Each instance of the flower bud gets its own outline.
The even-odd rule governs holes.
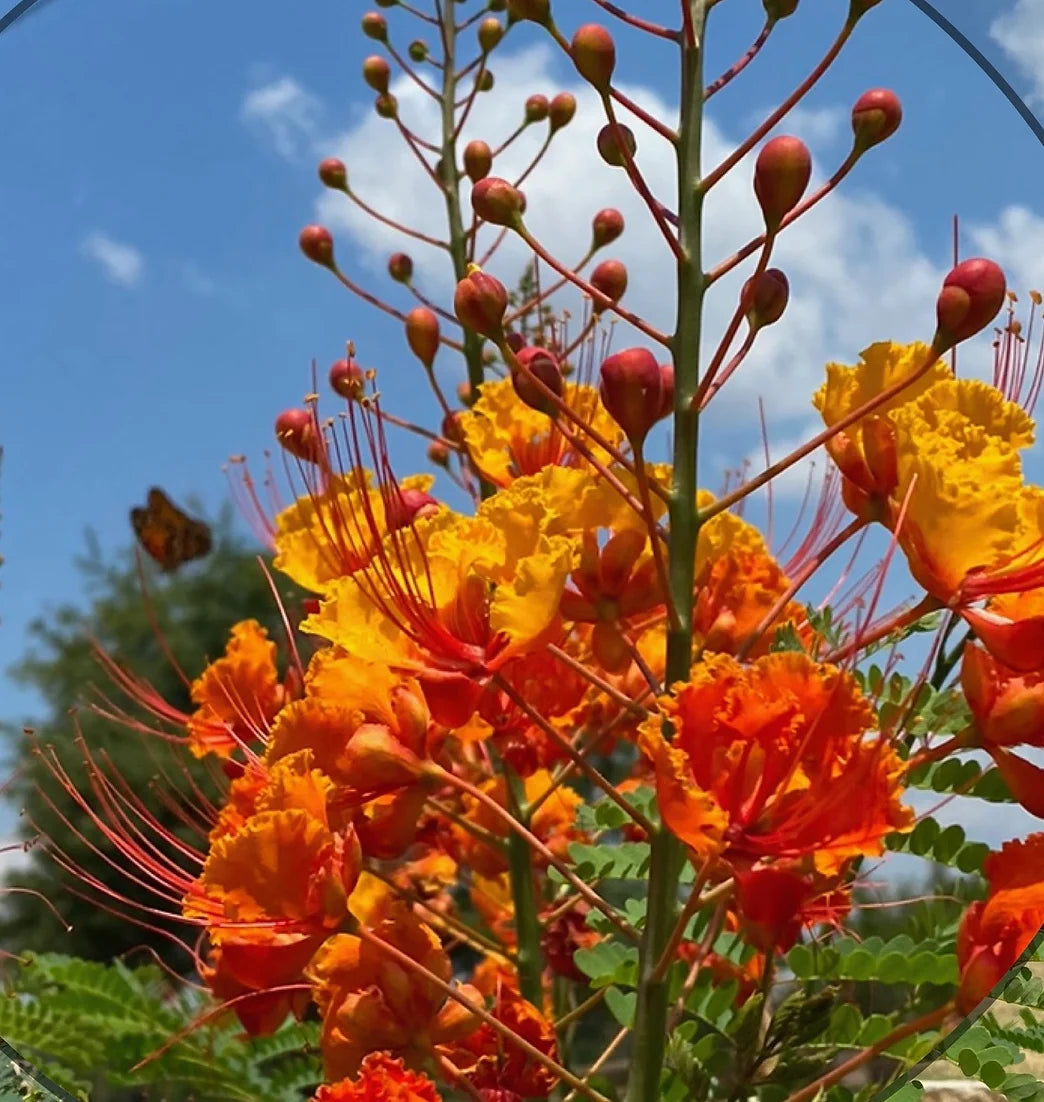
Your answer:
[[[426,307],[416,307],[407,314],[405,322],[406,337],[411,350],[426,368],[430,370],[439,347],[440,327],[436,316],[433,311]]]
[[[417,489],[400,489],[396,495],[395,490],[385,506],[385,518],[388,531],[396,531],[409,525],[420,516],[429,515],[438,508],[439,503],[432,495]]]
[[[334,254],[332,237],[325,227],[317,225],[309,225],[302,230],[299,236],[299,246],[306,257],[319,265],[334,269]]]
[[[753,331],[777,322],[787,308],[789,297],[789,284],[786,276],[781,270],[772,268],[748,279],[743,286],[741,293],[741,300],[748,323]]]
[[[345,358],[334,363],[331,367],[329,373],[329,383],[334,392],[349,401],[357,400],[363,396],[365,377],[364,373],[355,360],[351,358]]]
[[[849,11],[847,21],[849,25],[853,24],[874,6],[881,2],[881,0],[850,0]]]
[[[432,464],[440,467],[447,468],[449,464],[450,454],[450,449],[443,443],[437,441],[428,446],[427,453],[427,458]]]
[[[469,274],[457,284],[454,295],[454,311],[461,324],[479,335],[498,341],[502,336],[502,320],[508,305],[508,293],[501,282],[472,265]]]
[[[471,192],[471,205],[476,214],[489,224],[511,226],[521,214],[524,208],[524,199],[520,191],[507,181],[498,177],[486,177],[474,185]]]
[[[564,386],[562,373],[556,358],[545,349],[537,347],[524,347],[515,354],[519,367],[511,370],[511,379],[514,390],[522,402],[534,410],[553,416],[557,409],[557,405],[550,397],[546,396],[522,368],[526,368],[557,397],[561,398]]]
[[[498,45],[504,35],[504,27],[497,18],[489,17],[482,20],[478,27],[478,39],[480,48],[483,53],[489,53]]]
[[[394,119],[397,115],[398,106],[396,97],[388,93],[377,96],[374,106],[378,116],[385,119]]]
[[[527,98],[524,109],[524,118],[526,122],[531,124],[543,121],[548,117],[550,109],[550,103],[546,96],[539,94],[534,94]]]
[[[550,129],[553,133],[567,126],[572,120],[575,115],[577,105],[575,97],[571,93],[563,92],[554,96],[550,102],[549,109],[549,117]]]
[[[486,69],[481,72],[477,79],[477,90],[480,92],[489,92],[494,86],[495,80],[494,75],[490,70]]]
[[[505,340],[510,349],[515,353],[519,352],[525,345],[525,337],[520,333],[514,332],[510,332],[506,334]]]
[[[409,255],[400,252],[394,254],[389,258],[387,268],[390,277],[395,281],[405,284],[409,283],[413,273],[413,262]]]
[[[318,463],[323,453],[322,437],[314,414],[309,410],[298,408],[291,408],[280,413],[275,422],[276,437],[281,446],[293,456],[307,462]]]
[[[610,86],[616,59],[614,42],[609,32],[599,24],[585,24],[578,29],[572,39],[571,52],[575,67],[581,76],[588,81],[600,92],[607,92]]]
[[[938,355],[979,332],[995,318],[1004,302],[1006,291],[1005,275],[996,263],[984,258],[973,258],[958,264],[944,279],[942,290],[937,300],[937,330],[932,342],[932,351]]]
[[[620,260],[606,260],[597,265],[591,274],[589,281],[592,286],[603,294],[614,304],[619,302],[626,290],[628,281],[628,273],[625,265]],[[601,314],[606,306],[596,299],[593,304],[593,310],[596,315]]]
[[[326,187],[336,190],[347,191],[347,184],[348,178],[345,164],[337,158],[327,158],[318,165],[318,175],[320,180]]]
[[[426,737],[431,720],[430,713],[419,685],[406,683],[394,686],[390,694],[390,702],[399,734],[404,743],[416,753],[424,754]],[[419,491],[403,491],[405,494]]]
[[[862,94],[853,106],[851,121],[855,145],[860,151],[867,149],[887,139],[897,130],[902,118],[901,104],[894,92],[886,89],[873,89]]]
[[[381,42],[387,41],[387,22],[383,16],[375,12],[371,12],[364,15],[361,22],[362,31],[366,37]]]
[[[530,21],[547,26],[550,20],[550,0],[507,0],[507,10],[514,21]]]
[[[369,87],[379,94],[388,93],[390,77],[390,67],[386,59],[379,55],[373,55],[366,58],[363,63],[362,70],[365,81]]]
[[[459,411],[451,411],[444,416],[441,425],[441,436],[446,440],[453,444],[462,445],[465,439],[462,427],[461,427]]]
[[[473,140],[467,144],[463,152],[463,163],[466,174],[473,184],[477,183],[487,177],[492,167],[492,151],[486,142],[479,140]]]
[[[604,407],[624,432],[632,446],[638,446],[644,439],[652,425],[660,418],[662,409],[662,378],[660,368],[654,356],[646,348],[630,348],[610,356],[601,364],[599,393]]]
[[[458,398],[463,406],[470,408],[474,405],[478,398],[478,394],[472,387],[469,381],[465,380],[458,385],[456,391]]]
[[[596,213],[592,221],[592,248],[596,249],[604,247],[621,236],[625,227],[624,219],[620,211],[614,208],[606,208]]]
[[[784,216],[797,205],[805,191],[811,175],[811,157],[807,146],[799,138],[783,135],[770,140],[761,150],[757,158],[754,176],[754,190],[762,210],[766,225],[771,230],[776,229]]]
[[[798,0],[762,0],[764,10],[767,18],[774,22],[792,15],[798,6]]]
[[[633,160],[637,147],[635,136],[629,127],[619,123],[615,124],[609,123],[599,131],[596,142],[598,151],[604,162],[613,167],[623,167],[627,164],[628,153]]]
[[[675,388],[675,371],[673,363],[665,363],[660,365],[661,387],[661,407],[659,416],[656,420],[661,420],[671,414],[674,410]]]
[[[421,63],[428,59],[429,52],[429,48],[423,40],[418,39],[411,42],[408,47],[408,52],[409,56],[414,62]]]

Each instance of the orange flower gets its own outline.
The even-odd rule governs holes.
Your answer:
[[[1014,965],[1044,923],[1044,833],[1035,833],[1022,840],[1011,841],[988,857],[982,868],[990,886],[986,901],[972,903],[966,911],[958,931],[957,956],[961,976],[957,1005],[962,1014],[969,1014]]]
[[[261,740],[287,696],[279,683],[275,663],[276,645],[268,639],[266,630],[254,619],[235,624],[224,656],[209,665],[191,686],[191,698],[198,708],[188,721],[189,747],[196,758],[211,754],[227,758],[239,747]]]
[[[248,953],[232,951],[227,953],[219,947],[212,947],[208,961],[199,964],[200,975],[216,999],[232,1003],[231,1008],[249,1036],[265,1036],[275,1032],[291,1012],[301,1021],[312,999],[307,988],[297,991],[274,991],[269,989],[293,982],[299,977],[315,946],[302,942],[295,946],[276,948],[258,946]]]
[[[357,1077],[321,1086],[310,1102],[441,1102],[441,1097],[434,1084],[426,1075],[408,1070],[402,1062],[382,1052],[373,1052],[363,1060]]]
[[[382,1049],[398,1055],[410,1065],[418,1065],[430,1057],[434,1045],[450,1042],[475,1029],[475,1017],[446,995],[438,984],[397,962],[373,942],[348,934],[337,934],[327,940],[314,957],[307,971],[323,1021],[320,1044],[327,1078],[337,1079],[355,1075],[366,1053]],[[402,905],[372,930],[373,935],[399,950],[447,984],[452,974],[451,963],[437,935]],[[482,994],[467,986],[459,988],[461,995],[481,1006]]]
[[[659,716],[646,721],[640,729],[641,746],[654,765],[659,803],[664,823],[703,861],[721,857],[749,865],[764,857],[788,859],[813,858],[815,868],[824,875],[836,874],[854,855],[880,855],[884,835],[911,826],[913,814],[899,802],[902,762],[882,736],[871,742],[863,738],[873,724],[873,712],[849,674],[795,652],[772,653],[745,667],[726,655],[708,655],[661,705],[676,731],[672,744],[664,739]]]

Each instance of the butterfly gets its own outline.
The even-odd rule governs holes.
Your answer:
[[[146,506],[132,508],[130,512],[131,523],[140,545],[159,565],[164,572],[172,572],[185,563],[208,554],[212,546],[211,528],[201,521],[191,518],[174,505],[161,489],[154,487],[148,491]]]

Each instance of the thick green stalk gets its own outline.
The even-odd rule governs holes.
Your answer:
[[[442,28],[444,67],[441,100],[441,175],[447,211],[450,253],[457,282],[466,277],[468,263],[464,224],[460,202],[456,131],[457,123],[456,101],[458,89],[456,74],[456,49],[457,35],[453,1],[449,0],[442,10]],[[482,357],[483,340],[466,328],[463,332],[463,344],[469,384],[474,393],[481,387],[484,376]]]
[[[520,984],[520,994],[537,1008],[543,1005],[542,982],[543,961],[540,946],[540,927],[536,904],[534,879],[531,853],[525,840],[513,831],[508,840],[509,869],[517,939],[517,962]],[[503,766],[508,792],[508,811],[528,827],[523,785],[510,765],[504,762]]]
[[[679,239],[681,255],[677,265],[677,313],[672,345],[675,373],[673,481],[669,511],[668,582],[678,617],[676,625],[667,632],[666,685],[688,678],[691,664],[693,587],[699,522],[696,509],[698,424],[698,411],[692,407],[699,383],[699,351],[705,283],[701,259],[702,194],[700,188],[703,93],[703,30],[711,0],[687,0],[694,42],[682,41],[680,124],[677,150]],[[661,1076],[667,1040],[668,986],[669,972],[657,979],[654,972],[677,920],[679,876],[686,860],[682,845],[663,828],[652,838],[646,923],[641,940],[633,1055],[625,1102],[659,1102]]]

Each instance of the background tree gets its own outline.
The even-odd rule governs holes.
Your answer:
[[[184,768],[204,793],[215,796],[223,779],[213,763],[194,760],[185,748],[131,732],[83,707],[99,690],[144,720],[142,708],[118,694],[91,649],[92,636],[116,660],[150,683],[164,700],[189,713],[194,709],[186,685],[165,655],[149,614],[149,609],[172,656],[190,680],[199,674],[209,660],[222,654],[233,623],[255,617],[283,650],[284,635],[277,604],[257,558],[258,550],[234,532],[231,507],[227,507],[214,525],[214,547],[207,557],[165,577],[146,564],[147,599],[133,550],[124,551],[114,563],[105,561],[91,532],[87,537],[87,554],[76,562],[84,578],[85,603],[45,612],[29,626],[31,645],[27,655],[8,672],[15,683],[35,689],[47,704],[46,715],[3,724],[9,747],[8,764],[18,774],[4,796],[24,811],[22,831],[27,839],[34,835],[30,821],[55,838],[77,865],[117,891],[132,895],[132,886],[65,826],[48,800],[96,845],[100,838],[37,755],[22,728],[31,727],[40,746],[50,745],[80,788],[84,779],[83,761],[75,743],[79,727],[91,747],[103,750],[134,791],[145,794],[155,778],[183,779]],[[68,931],[41,898],[28,893],[0,894],[0,942],[7,951],[54,951],[102,961],[139,946],[149,946],[179,972],[191,972],[191,961],[169,938],[133,925],[69,891],[78,884],[39,848],[32,851],[28,864],[7,874],[6,885],[30,889],[51,901],[72,929]],[[292,614],[300,608],[301,592],[280,575],[272,575],[281,598]],[[183,838],[191,837],[173,812],[150,799],[154,815]],[[155,898],[141,893],[136,897],[155,906]],[[99,842],[104,853],[112,853],[107,843]]]

